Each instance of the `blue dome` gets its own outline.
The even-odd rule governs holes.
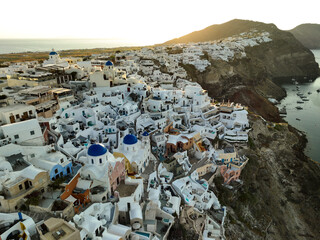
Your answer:
[[[100,144],[92,144],[88,149],[88,155],[91,156],[95,156],[93,157],[104,155],[107,151],[106,147],[104,145]]]
[[[48,54],[50,55],[58,55],[58,53],[54,51],[53,51]]]
[[[108,61],[104,64],[107,66],[112,66],[114,64],[110,61]]]
[[[128,145],[132,145],[137,143],[138,142],[137,137],[131,134],[129,134],[125,136],[123,140],[123,143]]]
[[[149,133],[146,131],[141,135],[145,136],[149,136]]]

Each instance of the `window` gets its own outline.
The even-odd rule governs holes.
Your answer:
[[[102,158],[99,159],[100,164],[102,164]]]
[[[92,158],[91,160],[92,164],[94,164],[94,160]]]
[[[19,119],[20,118],[19,114],[16,114],[16,119]]]
[[[32,110],[31,111],[30,109],[29,114],[32,115]]]
[[[19,139],[19,135],[17,134],[15,135],[14,136],[15,139]]]
[[[35,156],[35,154],[33,153],[29,156],[32,158],[36,157]]]
[[[63,157],[62,159],[61,157],[60,162],[63,163],[64,161]]]
[[[19,190],[22,190],[23,186],[22,188],[22,184],[19,185]]]
[[[31,132],[30,130],[30,135],[34,135],[35,133],[35,131],[33,129]]]
[[[58,169],[55,169],[55,174],[59,173],[58,172]]]

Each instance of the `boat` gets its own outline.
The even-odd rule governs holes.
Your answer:
[[[284,115],[288,114],[287,113],[286,108],[286,106],[285,106],[279,110],[279,114]]]
[[[315,91],[317,91],[319,94],[320,90],[320,89],[319,89]]]
[[[298,104],[300,104],[304,103],[304,101],[297,101]]]
[[[298,110],[302,110],[303,108],[299,106],[297,106],[296,109]]]
[[[309,95],[313,93],[309,92],[308,92]]]
[[[296,120],[300,121],[301,119],[300,118],[296,118]]]
[[[309,101],[309,99],[307,98],[302,98],[303,101]]]

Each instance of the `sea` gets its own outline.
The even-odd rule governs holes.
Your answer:
[[[312,82],[293,84],[295,83],[285,83],[281,85],[287,91],[287,95],[280,103],[279,108],[286,106],[287,114],[284,118],[288,123],[297,129],[305,133],[308,141],[305,151],[305,154],[311,158],[311,159],[320,163],[320,94],[315,90],[320,89],[320,77]],[[301,98],[297,94],[297,85],[300,92],[310,100],[298,105],[297,101],[301,101]],[[316,60],[320,64],[320,50],[312,50]],[[298,106],[302,107],[301,111],[296,109],[297,105]]]
[[[38,52],[51,51],[53,48],[57,51],[63,50],[78,49],[108,48],[122,47],[143,46],[148,44],[141,42],[136,42],[124,39],[0,39],[0,54],[12,53],[31,52]]]

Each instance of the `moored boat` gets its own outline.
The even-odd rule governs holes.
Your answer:
[[[285,106],[279,110],[279,114],[284,115],[288,114],[287,113],[286,108],[286,106]]]

